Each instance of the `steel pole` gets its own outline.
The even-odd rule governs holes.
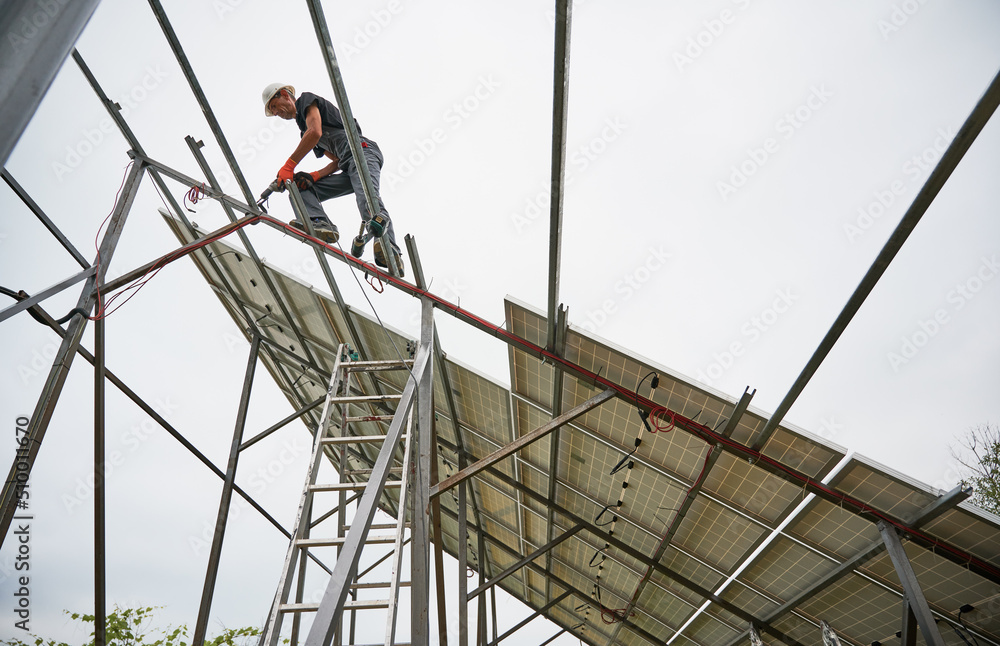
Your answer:
[[[99,317],[94,326],[95,359],[94,368],[94,557],[95,579],[95,613],[94,646],[106,646],[106,558],[105,525],[106,511],[105,468],[104,464],[106,451],[105,442],[105,320]],[[103,304],[103,299],[99,297],[96,304],[99,312]]]
[[[202,646],[205,639],[221,554],[234,486],[236,470],[238,465],[239,449],[245,425],[260,344],[260,337],[255,335],[251,345],[235,427],[217,518],[197,622],[192,641],[193,646]]]

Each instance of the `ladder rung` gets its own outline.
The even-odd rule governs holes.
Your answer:
[[[342,483],[332,484],[310,485],[308,491],[315,492],[353,491],[364,489],[368,483],[362,482],[360,483]],[[389,481],[384,484],[384,488],[398,488],[402,485],[400,481]]]
[[[345,536],[340,538],[308,538],[296,540],[296,545],[300,547],[318,547],[342,545],[346,540]],[[365,544],[385,544],[394,543],[396,539],[396,535],[378,535],[374,536],[368,535],[365,540]]]
[[[408,366],[412,366],[415,361],[411,360],[384,360],[354,361],[344,365],[345,369],[352,372],[366,370],[394,370],[403,369]]]
[[[287,604],[281,604],[279,607],[279,612],[285,613],[298,612],[314,612],[318,610],[319,604],[317,603],[291,603]]]
[[[344,603],[344,610],[386,609],[389,607],[389,599],[372,599],[370,600],[349,600]]]
[[[367,443],[384,442],[388,435],[364,435],[362,436],[347,436],[327,437],[321,438],[321,444],[342,444]],[[401,440],[406,438],[406,434],[402,434]]]
[[[353,404],[376,403],[385,402],[391,400],[400,400],[403,395],[358,395],[352,396],[347,396],[333,397],[329,400],[333,404]]]
[[[344,605],[345,610],[384,609],[388,608],[388,599],[372,599],[370,600],[347,600]],[[283,613],[302,612],[316,612],[319,607],[319,603],[296,603],[292,604],[280,604],[279,611]]]
[[[366,589],[389,588],[392,584],[389,582],[375,582],[371,583],[356,583],[351,586],[352,589]],[[412,583],[408,581],[400,581],[398,584],[399,587],[409,587]]]
[[[370,475],[373,473],[373,469],[354,469],[350,470],[346,470],[342,472],[342,476],[349,476]],[[389,471],[390,474],[402,474],[402,467],[391,467]]]
[[[370,530],[395,530],[397,527],[397,523],[384,523],[382,524],[374,524],[370,525]],[[411,524],[408,522],[404,524],[404,528],[409,529]],[[351,525],[347,525],[346,528],[349,529]]]
[[[347,423],[362,422],[391,421],[395,415],[372,415],[370,416],[348,416],[346,419]]]

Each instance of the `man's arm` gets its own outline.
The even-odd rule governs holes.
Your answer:
[[[322,135],[322,122],[318,107],[313,103],[306,108],[306,129],[298,145],[284,165],[279,171],[277,176],[280,181],[291,179],[294,173],[294,168],[319,141]]]
[[[307,128],[302,137],[298,145],[290,157],[297,165],[305,157],[307,153],[313,149],[319,141],[322,135],[322,125],[320,113],[318,108],[315,104],[311,104],[306,109],[306,122]]]

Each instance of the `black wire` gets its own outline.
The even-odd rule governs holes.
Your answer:
[[[965,636],[959,631],[957,626],[949,622],[955,632],[962,640],[967,646],[973,646]]]

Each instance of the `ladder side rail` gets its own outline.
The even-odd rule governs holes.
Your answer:
[[[320,461],[324,455],[321,441],[325,434],[333,409],[331,401],[336,395],[341,379],[341,358],[344,353],[343,345],[338,350],[320,420],[315,436],[310,461],[310,467],[307,473],[296,515],[296,522],[290,538],[281,576],[261,643],[265,646],[277,646],[282,621],[281,604],[287,600],[292,580],[291,573],[295,566],[298,554],[296,541],[302,538],[304,525],[303,520],[304,514],[310,506],[312,496],[311,485],[315,484]]]
[[[421,346],[418,350],[411,377],[407,381],[394,418],[387,433],[387,438],[379,453],[374,466],[372,475],[358,503],[355,516],[341,555],[334,567],[329,583],[306,641],[306,646],[328,646],[332,638],[337,619],[342,613],[351,582],[355,578],[361,549],[384,489],[403,430],[404,423],[414,402],[417,383],[424,371],[429,369],[430,355],[428,346]]]
[[[402,547],[406,524],[406,513],[407,507],[404,500],[408,497],[407,489],[411,458],[411,451],[413,432],[413,408],[408,416],[402,471],[395,542],[390,581],[386,630],[385,646],[393,646],[395,637],[399,585],[403,551]]]

